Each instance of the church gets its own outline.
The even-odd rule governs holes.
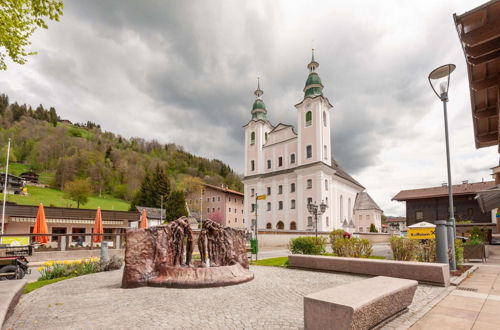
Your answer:
[[[259,84],[255,92],[256,98],[252,106],[250,122],[243,126],[245,133],[244,198],[244,218],[252,220],[245,223],[249,226],[255,222],[256,207],[258,229],[305,230],[315,230],[315,219],[308,211],[307,204],[312,203],[319,205],[323,201],[327,206],[324,214],[318,218],[318,231],[329,231],[342,228],[351,232],[357,231],[354,206],[357,196],[366,189],[337,164],[333,157],[331,145],[331,114],[332,104],[323,94],[323,86],[320,77],[316,71],[319,65],[314,59],[314,50],[311,61],[307,66],[309,72],[304,89],[304,99],[295,105],[297,113],[297,127],[281,123],[274,126],[267,118],[267,110],[262,98],[263,92]],[[370,220],[380,229],[381,213],[379,207]],[[256,196],[262,196],[258,201]]]

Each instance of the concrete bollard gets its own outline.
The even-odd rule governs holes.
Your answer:
[[[438,220],[434,222],[436,226],[435,232],[436,240],[436,261],[439,263],[443,263],[448,264],[448,244],[446,222],[445,220]]]
[[[101,242],[100,254],[101,256],[101,261],[106,262],[110,261],[109,260],[108,242],[102,241],[104,242]]]
[[[116,249],[120,249],[121,247],[121,239],[120,235],[116,235],[115,237],[114,248]]]
[[[66,251],[67,244],[66,240],[67,242],[67,237],[65,236],[60,236],[59,245],[60,243],[59,250],[62,251]]]

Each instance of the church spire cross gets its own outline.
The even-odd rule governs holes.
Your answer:
[[[311,73],[315,71],[319,66],[319,63],[315,61],[314,56],[314,48],[312,48],[312,57],[311,61],[308,65],[307,67]]]
[[[264,93],[260,88],[260,77],[258,77],[258,85],[256,91],[255,89],[254,95],[256,95],[260,100],[261,95],[265,94]]]

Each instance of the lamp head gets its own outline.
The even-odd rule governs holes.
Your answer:
[[[456,66],[453,64],[446,64],[435,69],[429,74],[428,79],[431,86],[433,90],[440,100],[444,102],[448,102],[448,94],[450,77],[451,73],[455,70]]]

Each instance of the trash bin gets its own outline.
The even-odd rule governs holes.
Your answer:
[[[252,254],[257,254],[258,250],[258,240],[256,239],[251,239],[250,242],[251,247],[252,251]]]

